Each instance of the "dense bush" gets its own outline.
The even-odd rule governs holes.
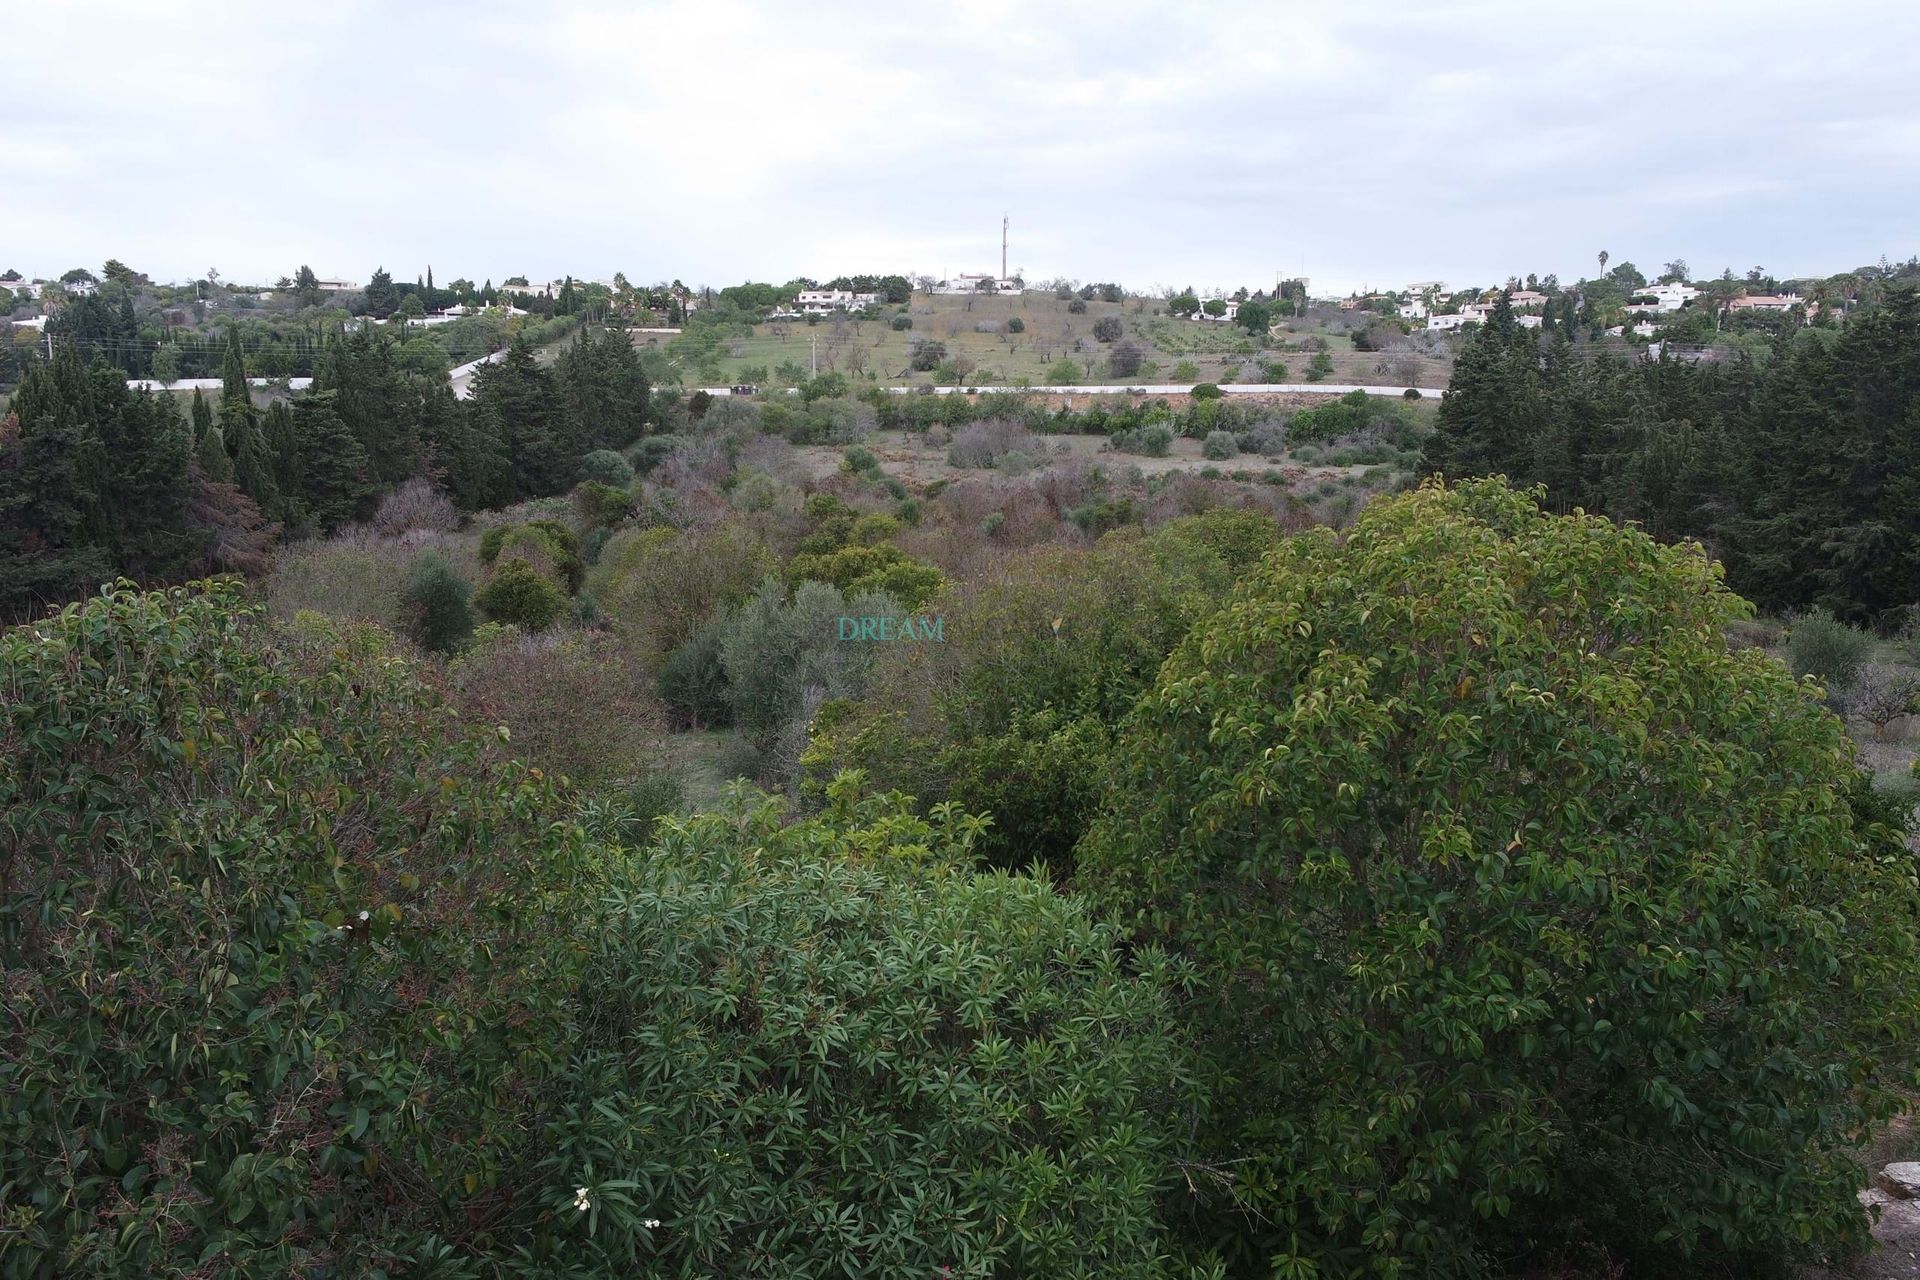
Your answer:
[[[1787,642],[1789,664],[1796,675],[1812,675],[1827,685],[1832,692],[1842,693],[1852,684],[1861,666],[1872,652],[1874,641],[1870,634],[1838,620],[1827,609],[1815,608],[1793,620]]]
[[[710,616],[741,601],[776,567],[775,559],[757,532],[733,521],[709,529],[625,528],[605,544],[588,584],[640,662],[652,667],[681,646]]]
[[[1175,433],[1168,425],[1155,422],[1138,428],[1118,431],[1108,438],[1108,447],[1117,451],[1138,454],[1151,457],[1166,457],[1175,438]]]
[[[1123,332],[1123,326],[1119,317],[1107,316],[1096,320],[1092,328],[1093,335],[1098,342],[1110,343],[1119,339]]]
[[[1219,461],[1232,459],[1238,455],[1239,449],[1238,441],[1232,430],[1218,429],[1208,433],[1203,442],[1203,456],[1209,460]]]
[[[541,631],[553,625],[567,608],[567,597],[555,583],[523,559],[508,559],[499,563],[484,585],[474,594],[473,603],[492,621],[520,626],[530,631]]]
[[[856,696],[862,692],[875,646],[840,639],[840,618],[898,617],[902,607],[891,598],[873,593],[845,593],[819,581],[802,581],[789,596],[785,585],[770,580],[730,617],[719,638],[719,661],[725,673],[734,725],[764,748],[812,704],[828,698]]]
[[[647,475],[676,452],[680,442],[677,438],[670,436],[648,436],[636,443],[628,452],[635,474],[641,476]]]
[[[620,452],[603,449],[590,452],[581,459],[581,478],[618,489],[623,489],[630,485],[635,475],[634,465]]]
[[[587,832],[618,841],[650,805],[568,805],[537,772],[487,761],[370,627],[283,648],[225,587],[205,596],[119,594],[0,638],[0,957],[9,998],[0,1029],[0,1269],[11,1275],[587,1277],[618,1275],[1011,1275],[1156,1277],[1166,1274],[1155,1207],[1185,1099],[1162,993],[1181,971],[1149,951],[1130,966],[1079,904],[1029,880],[961,874],[978,820],[839,800],[825,819],[787,826],[773,808],[663,824],[654,849],[590,848]]]
[[[474,624],[469,602],[472,592],[472,585],[457,573],[444,556],[428,550],[416,560],[410,580],[400,599],[404,629],[414,642],[427,649],[444,653],[453,651],[471,634]]]
[[[723,612],[697,628],[669,653],[661,665],[656,685],[659,695],[673,713],[677,727],[697,729],[729,727],[733,721],[733,708],[720,649],[730,620]]]
[[[1145,956],[1146,978],[1128,973],[1104,932],[1072,901],[1026,878],[902,874],[896,858],[964,864],[973,821],[946,812],[924,823],[875,804],[822,821],[784,827],[774,810],[666,824],[655,851],[613,863],[586,940],[577,990],[593,1016],[575,1053],[580,1097],[553,1118],[551,1167],[580,1175],[610,1252],[631,1240],[659,1275],[813,1275],[1151,1277],[1166,1275],[1154,1211],[1184,1073],[1169,1041],[1158,956]]]
[[[1196,402],[1221,399],[1225,394],[1216,383],[1200,383],[1191,387],[1190,399]]]
[[[1197,628],[1168,661],[1113,754],[1111,806],[1077,851],[1083,885],[1202,969],[1191,1025],[1207,1050],[1220,1105],[1194,1158],[1226,1171],[1246,1254],[1295,1275],[1459,1274],[1585,1239],[1640,1268],[1747,1274],[1863,1241],[1850,1143],[1892,1101],[1886,1088],[1912,1049],[1916,900],[1897,835],[1856,819],[1851,748],[1839,723],[1758,650],[1728,648],[1722,628],[1747,611],[1695,547],[1668,547],[1597,517],[1553,517],[1495,481],[1434,488],[1369,505],[1344,542],[1321,530],[1286,540],[1228,607]]]
[[[1041,451],[1024,424],[1009,420],[994,420],[972,423],[956,432],[947,454],[947,465],[958,468],[988,468],[994,466],[1006,453],[1018,451],[1032,455]]]
[[[503,558],[520,558],[552,577],[569,595],[579,590],[584,580],[586,568],[577,535],[565,525],[555,520],[538,519],[519,523],[506,523],[489,528],[480,539],[481,562],[492,567]]]
[[[367,1274],[416,1240],[468,1237],[474,1212],[528,1238],[549,1212],[502,1192],[501,1169],[520,1166],[524,1130],[492,1122],[494,1080],[519,1069],[523,1088],[566,1048],[539,1016],[549,1005],[490,958],[551,928],[540,889],[574,863],[562,830],[537,817],[551,789],[517,771],[483,773],[454,725],[373,628],[324,629],[315,646],[279,646],[232,586],[204,592],[98,597],[0,642],[0,950],[9,1016],[0,1021],[0,1272],[14,1276]]]
[[[893,646],[879,656],[865,705],[822,710],[805,764],[813,781],[822,782],[842,766],[862,768],[881,788],[897,788],[928,802],[952,799],[995,820],[978,845],[984,858],[1004,866],[1026,866],[1038,859],[1062,868],[1093,813],[1107,775],[1105,753],[1112,733],[1195,619],[1209,612],[1279,534],[1274,522],[1251,512],[1225,510],[1171,523],[1145,538],[1134,530],[1108,536],[1091,549],[1041,547],[1013,557],[988,582],[951,588],[927,607],[943,617],[944,641],[930,646]]]
[[[450,665],[447,674],[457,703],[472,721],[508,727],[513,753],[546,770],[595,785],[632,783],[658,768],[667,716],[651,694],[650,679],[615,637],[602,633],[573,631],[530,636],[513,629],[495,629],[500,632],[475,643]]]

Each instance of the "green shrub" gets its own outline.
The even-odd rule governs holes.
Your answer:
[[[1119,431],[1109,437],[1109,446],[1118,451],[1153,457],[1166,457],[1175,438],[1173,430],[1163,423],[1153,422],[1141,427]]]
[[[567,599],[558,586],[523,560],[506,560],[498,565],[487,581],[474,595],[473,602],[490,620],[517,625],[531,631],[542,631],[553,625],[566,609]]]
[[[1816,677],[1835,691],[1843,691],[1853,683],[1861,666],[1871,654],[1874,642],[1870,634],[1838,620],[1825,608],[1816,608],[1793,620],[1787,642],[1789,664],[1795,675]]]
[[[657,679],[657,691],[675,715],[677,723],[684,728],[725,728],[733,723],[733,711],[725,669],[721,659],[721,644],[727,630],[727,616],[718,615],[697,629],[665,658]]]
[[[591,452],[582,457],[581,475],[584,480],[619,489],[625,489],[632,482],[635,472],[634,466],[621,454],[615,451],[602,449]]]
[[[903,313],[893,316],[890,322],[890,327],[895,331],[905,331],[913,329],[913,321],[910,315]]]
[[[811,690],[823,698],[856,697],[862,692],[875,645],[840,641],[838,623],[842,617],[898,616],[902,607],[892,599],[872,592],[843,592],[819,581],[800,581],[789,600],[785,586],[771,579],[731,616],[719,637],[718,648],[734,725],[764,750],[802,715]]]
[[[1218,384],[1208,382],[1195,385],[1189,394],[1192,401],[1220,400],[1225,394]]]
[[[459,575],[443,555],[427,550],[416,560],[408,586],[401,595],[401,608],[406,630],[414,642],[427,649],[443,653],[452,652],[471,635],[474,623],[469,603],[472,585]]]
[[[650,436],[642,439],[628,451],[635,473],[640,476],[645,476],[674,453],[678,445],[678,439],[671,436]]]
[[[1231,459],[1238,455],[1239,449],[1237,438],[1231,430],[1220,429],[1209,432],[1203,443],[1203,457],[1216,461]]]
[[[1008,319],[1006,323],[1006,332],[1013,334],[1020,334],[1025,332],[1025,321],[1020,317],[1016,316]]]
[[[579,540],[572,530],[556,520],[541,519],[526,522],[497,525],[483,533],[480,544],[481,563],[491,566],[508,552],[519,551],[551,572],[569,594],[578,590],[584,580],[585,564],[580,552]]]
[[[573,493],[574,508],[583,527],[595,532],[610,529],[623,521],[632,513],[633,497],[627,489],[614,487],[590,480],[578,486]],[[580,554],[578,558],[584,571],[586,557]]]
[[[491,768],[377,628],[307,619],[311,644],[279,639],[232,584],[163,595],[116,591],[0,637],[0,969],[5,970],[7,1015],[0,1023],[0,1272],[10,1276],[286,1276],[412,1273],[399,1258],[430,1239],[471,1239],[471,1213],[535,1181],[528,1126],[496,1109],[512,1093],[529,1116],[555,1102],[539,1080],[568,1050],[551,995],[525,987],[500,957],[565,927],[545,895],[584,865],[566,829],[541,814],[558,805],[551,786],[517,768]],[[513,1233],[530,1242],[538,1220],[521,1216]]]
[[[655,847],[634,851],[635,824],[665,793],[572,805],[535,771],[490,760],[370,626],[284,648],[226,585],[204,595],[119,593],[0,637],[0,953],[8,988],[0,1035],[0,1192],[6,1203],[0,1267],[7,1275],[590,1277],[633,1274],[1165,1276],[1156,1202],[1169,1183],[1171,1136],[1189,1103],[1164,995],[1185,973],[1150,950],[1126,960],[1082,905],[1030,879],[962,873],[980,821],[947,808],[928,821],[838,792],[823,818],[789,825],[774,807],[660,824]]]
[[[880,472],[879,459],[869,449],[856,445],[846,450],[842,460],[841,469],[849,474],[877,476]]]
[[[1117,957],[1109,935],[1075,902],[1028,878],[904,874],[890,857],[964,864],[973,820],[949,813],[924,823],[891,806],[787,827],[776,810],[664,823],[656,851],[614,861],[582,938],[581,1040],[574,1049],[578,1098],[549,1119],[546,1185],[586,1186],[606,1254],[637,1246],[658,1275],[986,1275],[1147,1280],[1165,1275],[1155,1213],[1183,1071],[1168,1034],[1160,958],[1148,953],[1140,977]],[[564,1199],[549,1212],[583,1217]]]
[[[1724,624],[1749,612],[1696,547],[1669,546],[1598,517],[1553,517],[1494,480],[1446,491],[1433,485],[1368,506],[1344,541],[1321,529],[1281,542],[1228,607],[1197,627],[1167,662],[1114,753],[1110,808],[1078,849],[1079,880],[1103,904],[1197,963],[1202,977],[1191,1015],[1219,1101],[1193,1159],[1232,1163],[1242,1215],[1218,1220],[1283,1275],[1467,1274],[1488,1257],[1533,1257],[1583,1237],[1634,1270],[1746,1275],[1865,1243],[1851,1146],[1861,1128],[1886,1113],[1913,1042],[1916,893],[1896,834],[1856,816],[1851,748],[1841,726],[1762,653],[1726,646]]]

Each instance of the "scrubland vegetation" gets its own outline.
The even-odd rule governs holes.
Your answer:
[[[1744,373],[1557,363],[1551,340],[1487,326],[1442,409],[1364,394],[1300,403],[888,394],[832,371],[789,395],[714,397],[655,387],[625,335],[587,331],[546,366],[521,347],[457,403],[383,370],[380,340],[343,348],[330,384],[277,409],[362,452],[346,472],[301,445],[266,455],[284,525],[240,481],[208,478],[256,407],[237,390],[206,429],[65,365],[17,403],[7,447],[87,494],[60,545],[24,540],[14,603],[115,567],[154,582],[223,565],[137,559],[198,524],[126,517],[155,473],[254,505],[253,575],[155,591],[126,582],[0,633],[0,1274],[1268,1277],[1766,1275],[1846,1262],[1868,1239],[1856,1153],[1911,1097],[1920,932],[1909,742],[1920,678],[1904,507],[1916,390],[1910,317],[1901,301]],[[1804,387],[1822,386],[1826,468],[1789,504],[1768,460]],[[98,429],[72,402],[166,442],[166,468],[88,468]],[[1865,506],[1838,496],[1864,469],[1881,483]],[[1701,431],[1739,460],[1708,474]]]
[[[643,349],[660,353],[651,371],[689,383],[797,386],[820,372],[880,385],[1054,386],[1202,382],[1315,382],[1444,387],[1452,357],[1445,337],[1394,330],[1391,337],[1356,345],[1352,335],[1384,322],[1320,304],[1295,315],[1276,315],[1262,332],[1175,316],[1167,300],[1086,286],[1063,291],[1040,289],[1005,294],[949,295],[915,292],[866,312],[768,321],[765,298],[723,290],[711,304],[691,313],[680,336],[640,336]]]

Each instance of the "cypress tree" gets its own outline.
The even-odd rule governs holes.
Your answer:
[[[263,439],[261,430],[249,422],[243,421],[236,426],[238,440],[234,443],[233,474],[235,483],[272,519],[280,509],[280,494],[274,470],[274,460]]]
[[[221,428],[215,425],[202,437],[195,451],[195,457],[204,476],[213,483],[231,485],[235,478],[232,458],[229,454]]]
[[[205,399],[200,388],[196,387],[193,392],[190,411],[193,442],[197,446],[214,424],[212,409]]]

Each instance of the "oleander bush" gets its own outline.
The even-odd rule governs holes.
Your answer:
[[[1078,882],[1152,941],[1194,962],[1202,978],[1186,1011],[1219,1106],[1198,1131],[1198,1214],[1280,1276],[1466,1275],[1584,1244],[1638,1273],[1765,1275],[1866,1242],[1851,1143],[1898,1102],[1888,1086],[1906,1077],[1915,1035],[1916,891],[1900,834],[1871,819],[1844,727],[1778,663],[1725,641],[1725,624],[1750,612],[1696,545],[1667,546],[1596,516],[1553,517],[1497,480],[1376,500],[1343,540],[1322,529],[1288,539],[1174,651],[1120,737],[1106,811],[1077,850]]]

